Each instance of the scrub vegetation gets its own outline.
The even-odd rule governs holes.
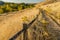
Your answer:
[[[2,5],[0,5],[0,14],[10,12],[22,10],[27,8],[31,8],[34,7],[35,4],[31,4],[19,3],[21,4],[15,3],[5,3]]]

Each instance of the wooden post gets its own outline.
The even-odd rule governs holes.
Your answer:
[[[27,24],[24,23],[23,26],[24,30],[23,35],[23,40],[28,40],[28,31],[26,30],[27,28]]]

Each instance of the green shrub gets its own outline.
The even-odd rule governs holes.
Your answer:
[[[0,14],[4,13],[3,12],[3,9],[0,9]]]

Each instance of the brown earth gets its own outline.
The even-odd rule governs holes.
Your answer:
[[[35,22],[32,27],[35,25],[36,26],[36,28],[39,28],[39,30],[36,31],[37,35],[40,35],[38,34],[39,32],[38,32],[40,30],[41,32],[42,30],[41,31],[39,27],[42,27],[42,29],[45,29],[43,31],[44,32],[44,35],[48,35],[48,33],[52,35],[50,35],[53,39],[50,39],[50,40],[53,40],[54,39],[55,40],[54,38],[56,38],[56,40],[60,40],[60,2],[51,3],[51,4],[49,3],[49,4],[47,4],[48,2],[46,2],[46,4],[45,3],[39,4],[37,6],[31,9],[26,9],[21,11],[17,11],[17,12],[11,12],[7,14],[2,14],[2,15],[0,15],[0,40],[8,40],[14,35],[18,32],[23,29],[23,23],[29,24],[35,18],[36,18],[36,16],[40,13],[40,16],[39,16],[38,21]],[[45,21],[44,20],[46,20],[49,23],[46,25],[46,27],[43,26],[38,26],[38,24],[40,24],[41,25],[41,23],[42,23],[42,25],[45,25]],[[28,31],[29,32],[29,36],[31,32],[33,32],[33,28],[31,28]],[[17,38],[17,40],[23,40],[23,36],[22,35],[19,38]],[[30,38],[31,36],[34,38],[31,33],[31,36],[29,37],[30,38],[29,40],[34,40]],[[36,40],[39,40],[38,37],[37,38]],[[44,39],[40,39],[40,40],[44,40]],[[49,39],[46,39],[46,40],[49,40]],[[46,34],[45,32],[47,32]],[[37,22],[40,21],[40,22]],[[55,14],[57,14],[55,15]],[[42,22],[40,23],[40,22]],[[39,23],[37,24],[37,23]],[[43,34],[42,35],[43,36]],[[55,36],[53,37],[53,36]],[[44,4],[44,5],[43,4]],[[40,6],[39,5],[40,5]],[[35,31],[34,31],[35,32]],[[41,35],[41,34],[40,34]],[[20,38],[21,37],[21,38]],[[40,37],[41,38],[41,37]]]

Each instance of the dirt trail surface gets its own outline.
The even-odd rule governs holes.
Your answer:
[[[27,23],[27,24],[31,22],[39,13],[43,15],[41,16],[43,17],[39,16],[40,17],[39,20],[40,21],[44,23],[44,21],[40,19],[42,19],[42,18],[47,21],[48,23],[47,27],[46,28],[48,31],[50,33],[56,37],[57,39],[58,40],[59,39],[60,40],[60,2],[55,2],[57,3],[46,4],[48,5],[43,5],[37,8],[27,9],[20,11],[15,12],[11,12],[8,14],[4,14],[0,15],[0,40],[9,40],[9,38],[10,38],[19,31],[23,29],[23,23]],[[43,9],[41,10],[38,9]],[[40,13],[40,12],[41,12],[42,13]],[[41,25],[41,24],[40,23],[40,25]],[[37,25],[36,24],[36,26],[37,26]],[[39,26],[38,25],[38,27],[39,27]]]
[[[43,14],[43,17],[46,21],[50,22],[49,23],[46,28],[47,28],[48,32],[55,36],[57,39],[58,40],[59,39],[60,40],[60,25],[57,24],[53,19],[54,18],[52,18],[48,15],[46,16],[45,12],[43,11],[45,13],[41,13]]]
[[[57,40],[60,40],[60,2],[56,2],[58,3],[49,4],[42,7],[43,9],[43,11],[41,11],[43,16],[43,18],[46,18],[44,19],[50,23],[48,24],[47,27],[48,32],[50,32],[53,36],[54,34],[56,38],[57,36]]]

